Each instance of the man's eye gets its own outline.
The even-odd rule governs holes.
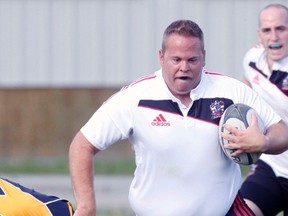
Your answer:
[[[191,58],[193,59],[189,59],[189,62],[193,64],[197,63],[198,62],[198,58]]]
[[[174,63],[179,63],[180,61],[180,59],[176,58],[174,59],[173,60]]]
[[[267,33],[271,30],[269,29],[262,29],[263,34],[264,33]]]
[[[279,26],[281,27],[276,28],[276,31],[281,32],[283,32],[287,30],[287,28],[283,26]]]

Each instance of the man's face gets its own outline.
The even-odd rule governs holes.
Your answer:
[[[259,25],[260,23],[258,34],[259,40],[263,45],[267,52],[267,59],[269,63],[280,60],[288,56],[288,15],[284,9],[280,8],[268,8],[263,11],[260,15],[259,20]]]
[[[159,52],[159,57],[160,63],[162,67],[163,73],[163,77],[165,82],[172,94],[176,97],[183,97],[190,96],[190,91],[196,87],[200,83],[202,69],[205,65],[205,52],[203,49],[201,41],[197,38],[193,37],[182,36],[177,34],[171,34],[167,39],[165,52],[161,49]]]

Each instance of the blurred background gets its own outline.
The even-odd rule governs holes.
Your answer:
[[[260,9],[270,3],[276,2],[288,5],[288,1],[258,0],[0,0],[0,150],[0,174],[9,176],[32,187],[42,190],[38,183],[44,180],[46,187],[45,192],[54,192],[52,183],[60,184],[61,180],[68,187],[69,195],[58,191],[60,195],[64,194],[70,199],[72,192],[68,175],[68,148],[75,134],[95,111],[109,96],[117,91],[123,86],[159,69],[158,54],[164,29],[175,19],[190,19],[197,22],[204,32],[206,51],[206,68],[210,70],[220,72],[238,79],[242,79],[242,59],[246,51],[257,42],[257,19]],[[133,171],[133,154],[128,143],[124,141],[101,153],[96,159],[97,176],[124,176],[119,182],[130,181]],[[117,204],[107,215],[130,215]],[[61,175],[61,179],[48,180],[48,176],[54,176]],[[129,183],[119,186],[128,190]],[[105,186],[104,194],[108,194],[109,188]],[[123,189],[118,192],[123,196]]]

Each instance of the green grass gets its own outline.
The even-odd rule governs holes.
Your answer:
[[[43,173],[48,174],[68,174],[69,172],[68,159],[26,159],[10,160],[0,159],[0,173],[4,173],[15,174],[19,173],[32,174],[39,173],[39,174]],[[109,160],[104,160],[100,158],[99,159],[95,158],[95,173],[100,174],[110,175],[123,174],[132,174],[134,170],[135,166],[134,164],[134,160],[129,158],[125,159]]]
[[[11,160],[2,160],[4,159],[0,160],[0,173],[7,173],[12,174],[23,173],[27,174],[32,173],[30,174],[37,173],[44,173],[48,174],[53,173],[68,173],[68,166],[67,162],[59,159],[55,160],[51,160],[31,159]]]
[[[241,170],[242,176],[246,176],[249,172],[251,167],[251,165],[241,165],[240,168],[241,166]]]

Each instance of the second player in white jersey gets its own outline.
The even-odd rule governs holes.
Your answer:
[[[244,59],[244,72],[245,77],[252,87],[266,102],[272,106],[274,110],[278,113],[286,124],[288,124],[288,57],[274,63],[272,67],[272,74],[270,71],[267,64],[265,51],[262,46],[258,45],[247,52],[247,53]],[[277,155],[262,154],[261,159],[271,166],[277,177],[281,177],[288,178],[288,151],[286,151],[281,154]]]

